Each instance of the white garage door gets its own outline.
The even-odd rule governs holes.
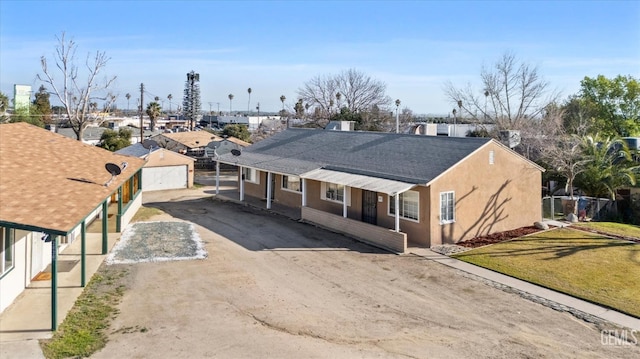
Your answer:
[[[187,188],[187,168],[186,164],[181,166],[153,167],[143,168],[142,175],[142,179],[143,191],[163,190],[170,189],[176,189]]]

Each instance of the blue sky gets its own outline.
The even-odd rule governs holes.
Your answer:
[[[119,77],[112,90],[119,95],[118,107],[127,108],[126,93],[132,93],[131,108],[135,108],[140,82],[146,86],[145,103],[153,96],[160,96],[168,107],[167,94],[173,94],[173,110],[181,101],[187,71],[199,72],[203,108],[227,111],[229,107],[228,93],[234,94],[233,111],[248,108],[247,88],[252,87],[251,109],[260,101],[261,111],[277,111],[281,108],[280,95],[286,95],[288,108],[295,103],[297,90],[313,77],[334,74],[353,68],[385,83],[388,95],[416,113],[445,114],[455,106],[444,96],[443,85],[448,81],[460,87],[470,84],[480,90],[480,72],[483,65],[492,65],[506,52],[513,52],[519,60],[537,66],[544,79],[565,96],[576,93],[583,77],[629,75],[640,78],[640,1],[320,1],[26,1],[0,0],[0,90],[12,99],[14,83],[32,85],[35,91],[40,85],[35,76],[41,71],[39,58],[44,55],[52,62],[57,36],[63,31],[78,43],[78,64],[89,53],[104,50],[111,59],[105,73]]]

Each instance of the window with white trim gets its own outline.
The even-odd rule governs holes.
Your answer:
[[[440,222],[443,224],[447,223],[451,223],[455,221],[455,196],[453,191],[447,192],[440,192]]]
[[[283,175],[282,178],[282,188],[289,191],[300,192],[302,191],[302,181],[300,177],[298,176],[289,176]]]
[[[5,274],[15,266],[15,230],[13,229],[0,227],[0,251],[1,249],[0,258],[0,277]]]
[[[419,218],[419,192],[410,190],[399,194],[399,217],[406,219],[415,220],[417,221]],[[395,217],[395,199],[393,196],[389,196],[389,214]]]
[[[333,202],[342,203],[345,198],[345,186],[338,184],[326,182],[321,182],[321,191],[320,195],[322,200],[332,201]],[[346,200],[348,207],[350,204],[350,198],[347,192]]]
[[[249,182],[259,184],[259,179],[257,170],[253,168],[248,168],[244,167],[242,171],[243,175],[243,178],[245,182]]]

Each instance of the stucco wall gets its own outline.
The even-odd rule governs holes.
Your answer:
[[[364,242],[398,253],[405,253],[407,246],[406,234],[401,232],[395,232],[385,228],[365,223],[359,221],[330,214],[326,212],[307,207],[302,207],[301,210],[302,219],[336,231],[348,234]]]
[[[30,278],[27,278],[28,269],[30,265],[29,241],[30,237],[28,236],[29,232],[16,230],[15,235],[14,268],[5,274],[0,280],[0,312],[4,311],[26,287],[30,282]]]
[[[277,174],[272,174],[272,176],[275,176],[275,186],[274,201],[280,204],[291,207],[300,207],[302,203],[302,192],[298,192],[287,190],[282,188],[283,175]]]
[[[417,186],[411,190],[419,192],[420,203],[419,212],[419,218],[417,221],[400,218],[400,230],[407,234],[407,238],[409,245],[422,246],[429,246],[429,220],[431,211],[429,201],[429,189],[422,186]],[[395,229],[395,216],[389,214],[389,201],[394,201],[393,197],[383,194],[377,194],[382,197],[384,202],[378,202],[377,212],[378,214],[378,225]]]
[[[430,206],[431,217],[430,242],[431,246],[443,243],[453,243],[480,235],[508,230],[531,225],[541,219],[541,171],[531,163],[525,161],[514,153],[498,144],[492,142],[482,148],[458,165],[454,167],[432,183],[430,190],[432,199]],[[440,224],[440,192],[455,191],[455,223]],[[494,165],[489,164],[490,151],[494,152]]]
[[[259,184],[245,181],[244,184],[244,191],[245,195],[247,195],[258,198],[265,198],[266,178],[266,172],[258,171]]]
[[[141,193],[138,193],[138,194],[133,201],[128,207],[126,212],[122,214],[121,221],[121,229],[124,230],[124,229],[130,222],[134,215],[135,215],[142,205],[142,197]]]

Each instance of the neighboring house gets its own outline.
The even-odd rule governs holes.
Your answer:
[[[102,249],[105,254],[107,250],[107,221],[115,221],[116,232],[125,227],[141,205],[141,169],[145,160],[117,154],[25,123],[0,124],[0,311],[4,311],[30,283],[33,278],[51,263],[56,263],[58,252],[75,240],[85,241],[85,228],[98,217],[102,219]],[[55,283],[56,271],[52,270],[52,329],[55,329],[55,301],[53,297],[57,295]],[[118,208],[110,220],[105,214],[110,203]],[[115,177],[106,169],[107,165],[119,168],[121,173]]]
[[[160,147],[144,148],[140,142],[117,151],[115,153],[123,155],[137,157],[147,161],[142,170],[142,191],[147,191],[189,188],[193,187],[194,175],[194,165],[195,159]]]
[[[349,234],[379,246],[403,253],[408,245],[426,247],[447,243],[453,243],[477,236],[531,225],[541,219],[541,202],[540,189],[542,168],[527,160],[499,142],[486,138],[459,138],[373,132],[358,132],[303,129],[288,129],[244,149],[240,155],[226,154],[220,156],[220,162],[238,166],[241,179],[239,183],[240,200],[244,200],[244,195],[265,199],[269,209],[272,202],[300,209],[300,217],[304,220]]]
[[[108,128],[102,127],[89,126],[84,129],[82,142],[86,144],[93,145],[97,145],[100,141],[102,134]],[[73,129],[69,127],[56,127],[58,128],[52,131],[69,138],[76,140],[77,136]]]
[[[160,147],[192,157],[200,157],[204,155],[204,150],[208,143],[221,140],[222,138],[207,131],[190,131],[186,132],[164,133],[151,137]]]
[[[132,133],[131,138],[131,143],[140,143],[140,132],[139,128],[127,126],[119,126],[115,129],[111,124],[106,124],[112,127],[101,127],[89,126],[84,130],[82,142],[91,145],[99,145],[102,134],[105,130],[109,129],[117,131],[121,128],[126,128],[130,129]],[[66,127],[51,127],[51,131],[73,139],[78,139],[72,128]],[[145,129],[143,132],[143,137],[148,138],[164,132],[162,130],[150,131]]]

